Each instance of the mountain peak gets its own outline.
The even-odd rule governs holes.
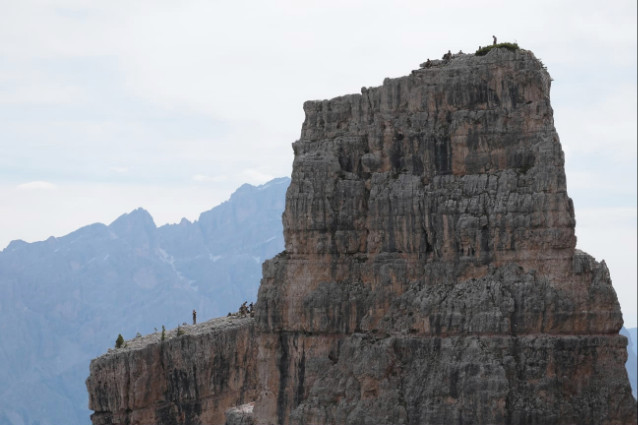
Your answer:
[[[119,217],[109,225],[109,228],[117,234],[121,236],[136,230],[136,229],[150,231],[156,229],[156,226],[152,217],[149,212],[142,208],[137,208],[129,213],[125,213]]]
[[[146,224],[151,223],[155,225],[152,217],[149,212],[144,209],[140,207],[135,209],[128,213],[124,213],[111,223],[109,226],[116,226],[123,222],[127,222],[146,223]]]
[[[23,247],[28,245],[28,242],[25,241],[20,239],[16,239],[18,240],[13,240],[9,243],[5,249],[7,251],[11,251],[22,248]]]
[[[263,184],[257,186],[247,183],[240,186],[236,191],[232,193],[230,197],[231,199],[258,191],[260,191],[272,188],[274,186],[285,184],[287,186],[290,182],[290,177],[279,177],[271,180]]]

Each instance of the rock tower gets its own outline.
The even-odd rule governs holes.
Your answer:
[[[227,414],[228,424],[337,425],[508,424],[636,424],[636,408],[625,369],[627,339],[618,333],[623,323],[619,305],[605,264],[576,249],[574,209],[566,189],[564,157],[554,125],[550,100],[550,75],[530,51],[493,48],[486,56],[454,55],[397,79],[386,79],[381,87],[361,89],[361,94],[304,103],[305,117],[300,139],[293,144],[295,159],[283,217],[286,250],[265,263],[254,319],[243,319],[242,326],[217,325],[215,339],[202,334],[181,344],[151,346],[103,356],[92,363],[88,385],[96,425],[116,416],[124,424],[139,410],[138,424],[169,423],[191,425],[219,421],[225,408],[253,401]],[[192,361],[202,373],[181,361],[191,345],[198,347]],[[240,350],[233,356],[231,331],[242,335]],[[135,396],[135,388],[161,388],[150,396]]]
[[[617,333],[624,323],[606,265],[576,249],[574,207],[567,193],[563,152],[553,123],[549,73],[530,51],[495,49],[485,56],[458,55],[402,78],[385,80],[383,86],[330,100],[306,102],[301,138],[293,144],[295,159],[283,217],[286,251],[266,263],[257,305],[259,397],[253,411],[258,424],[565,424],[636,423],[636,408],[625,371],[626,339]]]

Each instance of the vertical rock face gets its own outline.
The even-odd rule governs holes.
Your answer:
[[[156,334],[127,342],[129,346],[93,360],[88,385],[93,424],[256,424],[308,425],[537,424],[636,424],[636,408],[625,369],[627,338],[618,334],[623,321],[606,265],[576,249],[574,210],[566,190],[563,153],[553,124],[549,74],[531,52],[496,49],[484,56],[457,55],[402,78],[385,80],[383,86],[327,101],[307,102],[301,139],[294,143],[295,160],[283,218],[286,250],[264,264],[255,319],[223,318],[185,329],[186,336],[171,335],[163,343]]]
[[[225,422],[225,410],[232,406],[252,400],[256,397],[255,365],[256,351],[254,320],[249,318],[221,318],[194,326],[181,327],[182,336],[178,336],[175,331],[168,332],[163,342],[159,333],[126,342],[128,347],[112,351],[92,361],[87,386],[90,399],[88,407],[96,412],[91,417],[93,425],[167,425],[171,424],[190,425],[219,425]]]
[[[264,264],[256,316],[259,344],[257,359],[258,397],[253,409],[258,424],[429,424],[460,423],[573,424],[636,423],[636,408],[624,367],[626,338],[617,334],[623,321],[606,265],[575,249],[573,205],[566,191],[563,153],[553,124],[549,74],[531,52],[495,49],[485,56],[461,55],[398,79],[387,79],[382,86],[327,101],[306,102],[301,139],[293,144],[295,159],[283,217],[286,251]]]

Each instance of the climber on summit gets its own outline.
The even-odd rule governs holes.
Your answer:
[[[493,37],[493,45],[496,45],[497,43],[497,38],[494,34],[492,37]]]
[[[196,325],[197,319],[196,321],[197,314],[195,309],[193,309],[192,314],[192,319],[193,325]]]
[[[432,65],[432,63],[430,59],[428,58],[426,62],[422,63],[419,65],[421,69],[426,68],[430,68]]]

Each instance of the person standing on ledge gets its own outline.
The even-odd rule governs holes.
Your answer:
[[[192,317],[193,325],[196,325],[196,320],[197,314],[195,309],[193,309],[192,313]]]
[[[493,45],[496,45],[497,43],[497,38],[494,34],[493,36]]]

